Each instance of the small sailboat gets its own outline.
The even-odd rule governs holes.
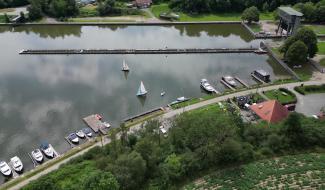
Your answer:
[[[1,161],[0,164],[0,169],[1,173],[5,176],[11,176],[12,175],[12,171],[9,166],[5,161]]]
[[[41,153],[40,149],[36,149],[32,151],[31,154],[34,159],[39,163],[41,163],[43,161],[43,157],[44,158],[42,153]]]
[[[23,166],[22,162],[18,156],[14,156],[14,157],[10,159],[10,161],[12,165],[14,170],[19,173],[23,172]]]
[[[138,91],[136,95],[139,96],[145,96],[147,94],[147,90],[146,90],[144,85],[142,81],[141,81]]]
[[[123,60],[122,69],[122,71],[128,72],[130,70],[128,65],[126,64],[125,60]]]

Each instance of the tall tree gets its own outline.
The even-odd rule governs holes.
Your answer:
[[[295,42],[289,47],[289,48],[286,54],[286,58],[289,63],[292,64],[301,64],[305,63],[307,59],[308,50],[307,46],[301,41],[299,40]]]
[[[254,5],[253,7],[252,7],[245,9],[241,16],[242,20],[247,21],[249,24],[254,21],[254,22],[258,22],[259,20],[259,14],[260,14],[258,10]]]

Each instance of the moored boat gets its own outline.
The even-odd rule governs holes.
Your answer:
[[[225,75],[227,76],[223,76],[222,79],[222,80],[228,84],[229,85],[233,87],[236,87],[237,85],[236,81],[235,81],[234,77],[233,77],[229,75]]]
[[[111,127],[110,123],[106,122],[103,122],[103,126],[107,128],[110,128]]]
[[[207,80],[208,79],[201,79],[200,86],[206,91],[210,93],[215,92],[217,91],[211,86]]]
[[[48,144],[50,143],[44,142],[43,142],[40,147],[40,148],[45,155],[46,156],[49,158],[54,158],[54,152],[53,148]]]
[[[122,69],[122,71],[128,72],[130,70],[128,65],[126,64],[125,60],[123,60]]]
[[[42,153],[41,153],[40,149],[36,149],[32,151],[31,154],[34,160],[35,160],[39,163],[41,163],[42,162],[44,158]]]
[[[23,164],[18,156],[15,156],[11,158],[10,161],[14,170],[18,173],[24,172],[23,171]]]
[[[92,137],[92,133],[90,129],[89,128],[85,128],[81,130],[85,133],[83,134],[87,135],[88,137]]]
[[[0,170],[3,175],[7,177],[12,175],[12,171],[9,166],[5,161],[1,161],[0,164]]]
[[[68,139],[72,142],[74,143],[78,143],[79,141],[79,139],[77,135],[75,134],[77,133],[72,133],[68,135]]]
[[[261,80],[265,82],[270,82],[270,74],[269,74],[265,71],[261,69],[257,70],[255,70],[252,72],[252,76],[253,75],[257,77]]]
[[[76,132],[76,135],[81,138],[84,138],[85,136],[84,132],[81,130],[80,130]]]
[[[138,91],[136,95],[139,96],[145,96],[147,94],[147,90],[146,90],[144,85],[142,81],[141,80],[140,85]]]

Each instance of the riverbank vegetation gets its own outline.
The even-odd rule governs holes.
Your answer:
[[[307,154],[293,155],[263,160],[248,164],[227,169],[221,171],[217,171],[198,179],[187,185],[182,189],[188,190],[211,189],[216,189],[219,187],[226,189],[324,189],[325,187],[323,183],[325,179],[325,153],[316,153],[312,154]]]
[[[111,185],[106,185],[106,189],[178,189],[184,181],[197,177],[200,173],[250,162],[275,156],[298,153],[302,151],[313,151],[319,147],[325,148],[325,121],[308,118],[293,112],[284,122],[276,124],[259,123],[255,124],[243,123],[240,117],[231,104],[225,103],[223,108],[215,104],[182,114],[175,119],[166,137],[159,132],[160,123],[153,121],[148,122],[136,133],[129,134],[124,126],[120,130],[120,139],[116,138],[115,133],[111,134],[112,142],[103,148],[97,147],[91,150],[82,156],[77,158],[55,171],[24,187],[25,190],[31,189],[36,190],[45,188],[49,189],[86,189],[84,185],[87,181],[85,175],[104,173]],[[93,184],[93,189],[100,189],[99,184]]]
[[[324,55],[325,55],[325,42],[318,42],[318,44],[317,44],[319,52],[317,53]]]
[[[25,6],[25,5],[29,4],[29,0],[0,0],[0,8],[4,8],[13,7]]]

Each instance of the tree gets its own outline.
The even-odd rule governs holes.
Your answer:
[[[242,153],[242,148],[240,144],[236,141],[232,139],[227,139],[222,145],[220,150],[218,153],[218,160],[220,164],[227,164],[236,162],[240,160],[241,159],[240,157]]]
[[[254,6],[251,7],[246,9],[245,9],[241,16],[242,20],[247,21],[248,21],[249,24],[254,21],[254,22],[258,22],[259,20],[260,13],[259,13],[258,9]]]
[[[110,172],[97,171],[89,174],[85,181],[83,182],[82,189],[89,190],[117,190],[119,189],[119,185],[116,179]]]
[[[306,62],[307,58],[308,49],[307,47],[302,41],[298,40],[299,41],[294,42],[289,48],[286,54],[286,58],[289,63],[292,64],[302,64]]]
[[[26,20],[24,12],[21,11],[20,14],[20,22],[24,23]]]
[[[284,128],[284,133],[289,142],[290,145],[295,146],[300,146],[304,143],[303,130],[301,122],[300,115],[297,113],[291,113],[285,122],[284,125],[283,130]]]
[[[172,180],[177,180],[181,175],[182,177],[183,171],[184,173],[181,161],[181,157],[180,157],[175,154],[170,154],[165,160],[163,165],[163,169],[166,175]]]
[[[309,58],[313,58],[317,52],[318,51],[317,42],[317,36],[313,30],[307,27],[303,27],[299,29],[295,35],[296,39],[301,41],[304,42],[308,49],[308,56]]]
[[[29,19],[32,20],[36,20],[42,18],[42,11],[41,4],[40,0],[31,0],[30,5],[27,9],[29,13]]]
[[[116,1],[114,0],[106,0],[103,2],[99,3],[98,8],[97,6],[97,10],[100,16],[110,15],[116,13],[115,7]]]

